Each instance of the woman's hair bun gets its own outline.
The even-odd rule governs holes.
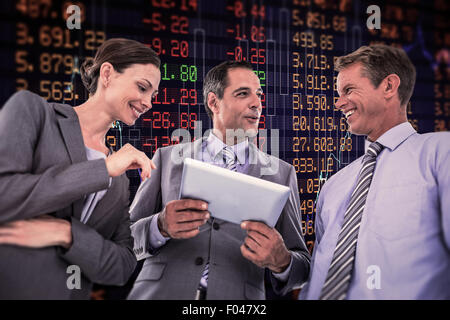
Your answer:
[[[92,67],[94,63],[92,59],[86,59],[82,64],[80,68],[81,79],[82,79],[83,84],[88,91],[89,93],[93,93],[92,90],[93,77],[92,76]]]

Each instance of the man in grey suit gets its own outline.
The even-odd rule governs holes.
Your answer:
[[[262,106],[261,101],[262,91],[258,77],[254,73],[250,64],[245,62],[228,61],[217,66],[208,72],[204,82],[205,107],[213,122],[213,129],[208,137],[193,142],[158,149],[153,158],[156,168],[149,180],[141,184],[131,208],[132,232],[134,239],[134,250],[138,260],[146,259],[128,298],[136,299],[265,299],[264,274],[265,268],[269,268],[272,287],[277,294],[285,294],[302,284],[309,274],[310,258],[300,230],[300,204],[295,170],[292,166],[281,160],[260,151],[247,137],[257,135]],[[206,202],[192,199],[178,200],[182,170],[182,160],[186,156],[290,187],[291,194],[275,227],[271,228],[261,222],[244,221],[241,226],[211,217]],[[245,132],[246,136],[229,135],[237,131]],[[269,173],[271,168],[277,168],[276,172]]]

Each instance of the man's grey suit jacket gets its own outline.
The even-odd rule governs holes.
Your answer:
[[[153,171],[150,179],[141,184],[131,207],[132,234],[134,238],[134,249],[138,260],[146,259],[143,266],[127,299],[194,299],[199,282],[206,263],[209,261],[209,273],[207,299],[239,299],[265,299],[264,268],[259,267],[242,256],[240,248],[247,234],[239,225],[212,218],[201,227],[198,235],[189,239],[171,239],[163,246],[154,252],[149,244],[149,226],[156,213],[160,213],[169,201],[178,199],[183,165],[182,161],[184,157],[198,158],[204,140],[199,139],[194,142],[157,149],[153,159],[157,169]],[[292,191],[275,228],[280,232],[293,258],[292,266],[287,283],[281,283],[271,276],[271,282],[276,293],[285,294],[290,290],[302,284],[308,277],[310,265],[310,256],[305,245],[300,226],[301,221],[300,206],[296,174],[294,167],[279,159],[261,152],[254,144],[249,143],[249,175],[288,186]],[[266,174],[270,167],[275,169],[274,174]]]
[[[125,284],[135,268],[136,260],[132,251],[133,241],[131,237],[128,207],[129,202],[128,179],[125,175],[113,178],[108,191],[97,205],[86,224],[80,223],[80,219],[85,195],[108,188],[109,180],[104,159],[87,161],[84,144],[77,115],[71,106],[56,103],[50,104],[37,95],[27,91],[20,91],[12,96],[5,104],[0,112],[0,224],[48,214],[71,221],[73,243],[69,250],[64,250],[60,247],[49,247],[38,249],[6,245],[0,245],[0,299],[88,299],[93,281],[100,284],[117,285]],[[71,265],[77,265],[81,271],[81,289],[73,288],[76,283],[74,268],[67,268]]]

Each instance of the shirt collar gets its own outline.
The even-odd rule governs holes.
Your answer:
[[[410,123],[406,121],[402,123],[395,126],[387,131],[376,140],[385,147],[393,151],[404,141],[410,136],[417,131],[412,127]],[[365,151],[366,153],[368,148],[372,142],[366,138],[365,143]]]
[[[220,154],[222,158],[221,152],[227,145],[216,136],[213,132],[213,130],[211,130],[209,135],[206,141],[207,145],[207,149],[213,160]],[[234,152],[237,156],[237,161],[238,159],[239,164],[245,164],[248,153],[249,146],[248,139],[244,139],[246,140],[236,145],[230,146]]]
[[[88,160],[100,159],[102,158],[106,159],[107,156],[104,153],[94,149],[90,148],[86,146],[85,145],[86,155]]]

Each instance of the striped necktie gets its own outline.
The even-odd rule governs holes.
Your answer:
[[[237,169],[236,156],[234,152],[229,146],[223,148],[222,153],[224,163],[226,168],[233,171],[237,171]],[[205,266],[200,282],[200,287],[206,289],[207,287],[208,278],[209,274],[209,261],[208,261]]]
[[[363,164],[354,190],[351,196],[350,201],[344,216],[344,220],[342,226],[334,253],[320,297],[321,300],[344,300],[346,297],[351,278],[355,258],[358,234],[362,216],[375,167],[377,157],[384,147],[379,142],[373,142],[369,147],[363,159]]]
[[[225,147],[224,147],[222,152],[225,165],[226,168],[233,171],[237,171],[236,155],[235,154],[231,147],[227,147],[229,146]]]

